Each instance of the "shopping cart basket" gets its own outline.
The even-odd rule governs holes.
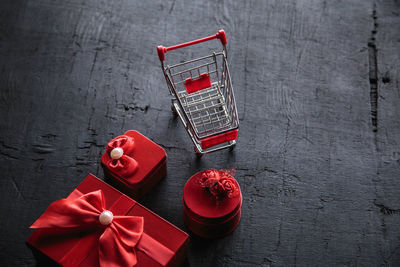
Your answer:
[[[227,42],[225,32],[221,29],[217,34],[207,37],[189,42],[168,47],[158,46],[157,51],[165,78],[172,97],[172,110],[178,115],[194,144],[196,153],[201,154],[209,153],[235,145],[238,134],[239,123],[235,99],[228,67],[226,46]],[[165,56],[166,52],[208,41],[219,38],[223,47],[222,52],[214,52],[210,55],[182,62],[178,64],[164,66]]]

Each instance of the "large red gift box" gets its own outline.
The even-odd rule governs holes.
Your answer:
[[[166,164],[167,156],[165,150],[161,147],[143,135],[136,131],[131,130],[122,135],[115,138],[108,143],[105,152],[101,158],[101,162],[107,181],[121,191],[135,199],[139,199],[149,191],[166,175],[167,169]]]
[[[115,217],[110,221],[116,221],[116,224],[124,221],[129,216],[134,216],[135,219],[139,218],[143,221],[141,236],[132,236],[133,239],[138,239],[137,243],[134,248],[126,248],[133,251],[132,257],[136,257],[137,262],[136,267],[144,266],[148,267],[155,266],[180,266],[185,259],[188,240],[187,234],[122,193],[113,188],[96,177],[90,174],[67,198],[59,201],[74,201],[86,196],[92,196],[99,193],[103,196],[104,208],[112,213]],[[38,250],[56,262],[64,266],[99,266],[99,255],[104,252],[98,252],[101,246],[99,236],[103,237],[106,230],[97,227],[84,227],[80,230],[72,229],[38,229],[28,238],[27,243],[32,247]],[[115,244],[110,251],[106,252],[112,255],[118,255],[118,253],[111,250],[115,249]],[[111,231],[120,233],[123,228],[119,227],[117,231],[115,227]],[[102,266],[117,266],[117,263],[111,264],[107,263]],[[49,211],[51,205],[48,210],[36,221],[34,225]],[[59,218],[50,217],[50,221],[55,221]],[[125,233],[125,239],[129,240],[131,237]],[[101,223],[100,215],[98,218]]]

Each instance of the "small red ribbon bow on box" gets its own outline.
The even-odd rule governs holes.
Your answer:
[[[229,173],[225,171],[215,170],[211,169],[203,172],[200,180],[200,185],[204,188],[213,196],[218,200],[222,200],[226,198],[231,198],[237,196],[239,193],[239,189],[236,181]]]
[[[133,216],[115,216],[109,211],[105,209],[105,203],[103,194],[101,190],[98,190],[74,199],[61,199],[51,204],[46,211],[30,228],[50,228],[71,229],[94,228],[105,229],[98,239],[99,259],[100,266],[134,266],[137,262],[135,247],[141,238],[143,233],[144,222],[143,217]]]
[[[135,144],[134,138],[126,135],[122,135],[113,139],[107,144],[106,149],[106,154],[110,157],[106,164],[109,170],[110,170],[124,178],[128,177],[135,173],[139,166],[138,162],[133,158],[129,156],[132,152],[134,150]]]

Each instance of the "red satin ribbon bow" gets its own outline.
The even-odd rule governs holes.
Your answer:
[[[133,151],[135,146],[135,142],[133,138],[124,134],[113,139],[107,144],[106,149],[107,154],[109,159],[106,164],[109,169],[122,177],[126,178],[132,175],[137,170],[138,166],[138,162],[133,158],[128,155]],[[113,159],[111,156],[111,152],[116,148],[121,148],[123,151],[123,155],[117,159]]]
[[[142,236],[144,222],[143,217],[133,216],[113,216],[111,223],[105,226],[100,223],[99,218],[100,214],[105,210],[105,203],[103,194],[101,190],[98,190],[74,199],[63,199],[56,201],[50,205],[46,211],[30,228],[72,228],[70,229],[94,228],[105,229],[99,238],[98,242],[99,256],[99,262],[100,266],[133,266],[137,263],[135,247]]]

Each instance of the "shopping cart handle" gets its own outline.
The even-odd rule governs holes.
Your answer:
[[[227,41],[226,36],[224,30],[220,30],[214,35],[210,36],[196,40],[176,45],[168,47],[161,46],[157,46],[157,51],[160,61],[164,61],[165,59],[165,54],[166,52],[188,46],[215,39],[219,38],[221,42],[224,47],[227,43]]]

